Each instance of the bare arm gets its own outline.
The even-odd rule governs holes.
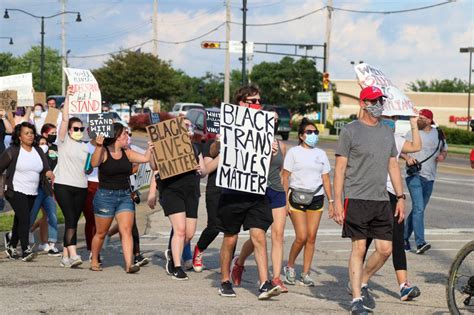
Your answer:
[[[104,136],[102,135],[98,135],[96,139],[96,144],[94,152],[92,155],[91,160],[91,166],[93,167],[97,167],[104,161],[105,155],[105,149],[103,145],[104,140]]]
[[[405,142],[402,148],[402,153],[412,153],[420,151],[422,147],[421,139],[419,131],[417,125],[417,121],[418,117],[414,116],[410,117],[410,123],[412,135],[412,141],[405,141]],[[407,155],[405,155],[404,159],[407,160]]]
[[[331,184],[330,177],[329,173],[322,175],[323,186],[325,191],[326,196],[328,200],[328,210],[329,208],[328,214],[329,218],[333,218],[334,216],[334,201],[332,195]]]
[[[153,148],[153,143],[149,141],[148,144],[148,148],[145,154],[142,154],[130,149],[125,150],[125,151],[130,162],[135,163],[146,163],[150,162],[150,160]]]
[[[335,199],[334,208],[334,215],[333,217],[336,223],[342,225],[344,221],[344,212],[342,198],[345,173],[347,167],[348,159],[347,157],[340,156],[336,156],[336,161],[334,175],[334,201]]]
[[[157,190],[155,176],[157,174],[156,170],[154,173],[153,171],[153,177],[150,185],[149,190],[147,201],[148,206],[152,209],[155,209],[156,204]]]
[[[9,134],[10,134],[14,131],[13,130],[12,126],[9,120],[6,115],[5,111],[1,110],[0,113],[2,115],[1,119],[3,120],[5,128],[5,132]]]
[[[291,174],[288,170],[284,169],[283,169],[281,174],[281,178],[282,182],[285,192],[286,197],[288,198],[289,194],[289,178]],[[289,213],[289,205],[287,201],[287,210]]]
[[[204,178],[208,173],[202,154],[199,154],[199,164],[198,162],[199,169],[199,173],[201,178]]]
[[[204,161],[207,172],[209,174],[217,170],[217,169],[219,162],[219,155],[218,155],[214,158],[208,157],[204,157]]]
[[[68,124],[69,118],[69,96],[72,95],[72,87],[70,86],[69,85],[66,97],[64,102],[64,106],[62,112],[62,120],[59,131],[58,135],[60,142],[64,141],[64,140],[67,135]]]
[[[388,170],[390,178],[396,194],[396,196],[401,196],[403,193],[403,188],[400,169],[396,157],[391,157],[389,161],[389,168]],[[405,207],[404,202],[406,201],[402,198],[399,198],[396,206],[395,217],[399,216],[398,217],[398,223],[403,222],[405,214]]]

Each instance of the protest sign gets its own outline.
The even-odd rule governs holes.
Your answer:
[[[151,182],[153,173],[149,163],[144,163],[140,164],[137,172],[135,175],[135,182],[133,186],[134,190],[138,190],[142,188],[142,187],[149,186]]]
[[[114,138],[114,121],[113,114],[109,112],[110,113],[89,114],[89,135],[91,139],[95,139],[98,135],[102,135],[106,138]]]
[[[414,111],[414,105],[406,95],[400,90],[386,77],[382,71],[365,63],[361,63],[354,67],[359,81],[363,88],[370,86],[375,86],[380,88],[387,97],[384,106],[383,115],[390,116],[400,115],[409,116],[418,116]]]
[[[206,118],[207,132],[215,134],[219,134],[220,132],[220,112],[208,110],[206,110]]]
[[[150,111],[149,113],[150,117],[150,124],[156,124],[160,122],[160,117],[159,113],[155,113]]]
[[[178,118],[167,120],[151,126],[147,126],[147,131],[151,141],[154,143],[154,154],[158,169],[159,174],[161,179],[165,179],[177,175],[190,171],[195,170],[197,163],[195,158],[194,151],[183,117],[178,117]]]
[[[222,103],[221,107],[220,122],[220,134],[221,148],[216,183],[217,186],[234,190],[264,195],[267,185],[267,180],[274,136],[275,113]]]
[[[46,93],[44,92],[34,92],[34,104],[40,104],[44,106],[46,103]]]
[[[6,112],[15,110],[17,105],[17,91],[9,90],[3,90],[5,91],[0,91],[0,110],[2,110]]]
[[[0,78],[0,91],[7,90],[13,90],[17,92],[17,107],[32,107],[34,104],[34,93],[33,86],[32,73],[26,73],[1,77]]]
[[[57,126],[58,122],[57,121],[61,111],[55,108],[49,106],[47,114],[45,118],[44,124],[48,123]]]
[[[69,68],[63,68],[68,78],[69,86],[72,86],[73,94],[69,98],[69,113],[72,114],[101,113],[101,93],[97,82],[90,70]]]

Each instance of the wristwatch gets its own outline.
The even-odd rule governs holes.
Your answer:
[[[397,200],[402,199],[406,200],[406,196],[404,193],[401,195],[396,196],[396,198]]]

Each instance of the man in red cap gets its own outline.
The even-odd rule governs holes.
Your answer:
[[[349,262],[349,273],[353,298],[351,306],[351,314],[365,314],[375,307],[375,302],[368,289],[368,282],[372,275],[383,266],[392,251],[393,215],[386,186],[388,174],[390,176],[396,195],[397,201],[395,215],[401,223],[404,218],[404,196],[399,166],[397,160],[398,154],[392,130],[380,122],[386,95],[378,87],[365,87],[360,94],[360,104],[362,112],[359,119],[345,126],[341,133],[336,151],[336,160],[334,180],[335,202],[334,220],[339,224],[343,225],[342,237],[351,238],[352,244],[352,250]],[[374,238],[376,251],[368,258],[365,268],[363,266],[367,238]]]
[[[422,142],[422,149],[418,152],[410,154],[401,154],[401,157],[406,160],[408,165],[407,172],[406,183],[412,199],[412,209],[405,223],[405,250],[410,250],[411,248],[409,241],[410,236],[414,231],[416,246],[416,254],[422,254],[431,248],[430,243],[426,242],[424,235],[424,212],[429,201],[432,192],[437,170],[437,163],[444,161],[447,155],[447,145],[441,130],[432,126],[434,124],[432,111],[428,109],[422,109],[419,113],[419,118],[417,122]],[[405,137],[408,141],[412,139],[412,133],[410,130]],[[415,164],[422,166],[415,169]]]

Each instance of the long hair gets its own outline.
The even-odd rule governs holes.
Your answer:
[[[107,146],[114,144],[121,135],[123,132],[124,128],[123,124],[116,122],[112,125],[114,125],[114,137],[112,138],[108,138],[104,139],[104,145]]]
[[[36,132],[34,125],[28,122],[23,122],[17,125],[16,125],[13,131],[11,141],[11,145],[16,146],[20,146],[21,142],[20,139],[21,129],[23,128],[27,128],[31,130],[35,136],[35,139],[33,143],[33,147],[37,145]]]
[[[298,130],[298,136],[299,144],[301,144],[303,142],[301,138],[301,135],[303,135],[307,126],[311,125],[317,130],[318,130],[315,124],[307,119],[305,116],[301,121]]]

